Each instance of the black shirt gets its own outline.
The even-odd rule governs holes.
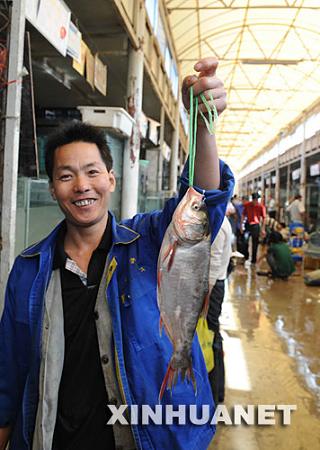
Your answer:
[[[113,431],[112,426],[105,425],[110,415],[107,408],[108,400],[101,364],[96,327],[95,304],[100,282],[112,240],[111,221],[110,215],[107,226],[99,246],[93,253],[88,268],[86,287],[78,276],[64,267],[68,256],[64,250],[64,242],[66,231],[66,225],[63,226],[58,236],[53,265],[53,269],[60,269],[64,319],[65,351],[63,370],[59,390],[57,415],[52,450],[103,450],[115,448]]]

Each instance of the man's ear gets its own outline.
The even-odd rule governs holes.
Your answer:
[[[53,185],[51,181],[49,184],[49,191],[54,201],[55,199],[56,201],[56,198]]]
[[[116,185],[116,181],[115,174],[113,169],[111,169],[108,173],[109,177],[110,187],[110,192],[114,192],[115,190]]]

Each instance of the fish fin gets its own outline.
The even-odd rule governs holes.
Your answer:
[[[208,313],[209,308],[210,294],[210,290],[207,295],[205,297],[203,303],[202,311],[201,312],[201,316],[204,318],[206,318]]]
[[[186,370],[186,376],[188,380],[188,381],[192,381],[193,386],[195,394],[196,397],[197,395],[197,388],[196,381],[193,370],[192,366],[192,362],[190,360],[190,364],[189,366]]]
[[[174,239],[172,243],[169,246],[165,254],[164,255],[162,262],[164,262],[168,257],[169,259],[167,265],[167,271],[169,272],[172,266],[174,259],[176,248],[178,243],[177,239]]]
[[[162,278],[162,273],[160,269],[159,268],[157,275],[157,283],[159,290],[160,288],[160,286]]]
[[[160,390],[159,394],[159,398],[158,400],[160,405],[165,390],[166,388],[171,390],[171,395],[172,393],[172,389],[174,381],[176,381],[176,375],[177,369],[173,369],[171,366],[171,360],[170,362],[163,380]]]

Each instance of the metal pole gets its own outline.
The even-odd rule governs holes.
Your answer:
[[[145,9],[144,4],[140,2],[136,2],[137,10],[136,21],[137,19],[137,33],[139,41],[139,48],[136,50],[131,46],[129,53],[128,76],[127,85],[128,108],[135,121],[131,137],[127,142],[124,150],[123,173],[122,205],[121,206],[121,217],[124,218],[130,217],[137,213],[138,205],[139,169],[140,139],[139,121],[142,108],[143,82],[144,55],[143,52],[143,35],[145,23]]]
[[[2,247],[0,269],[0,290],[1,294],[0,307],[0,312],[2,311],[3,301],[3,295],[8,275],[14,259],[15,243],[16,215],[17,191],[18,160],[19,154],[21,98],[24,45],[25,21],[25,0],[15,0],[13,3],[11,19],[9,53],[8,79],[9,83],[7,89],[7,98],[5,132],[4,161],[3,176],[3,191],[2,208],[1,229]]]
[[[170,165],[170,188],[171,194],[176,193],[177,189],[177,178],[178,174],[177,172],[178,164],[179,142],[180,120],[180,113],[179,109],[180,99],[180,88],[178,88],[178,96],[176,109],[175,122],[175,128],[173,132],[171,146],[171,152],[172,150]]]
[[[159,145],[158,160],[157,181],[157,188],[158,192],[162,192],[162,188],[163,166],[163,153],[162,153],[164,142],[165,120],[165,111],[163,106],[161,106],[160,117],[160,128]]]
[[[300,193],[302,197],[302,201],[305,206],[306,194],[306,164],[305,149],[306,145],[305,134],[305,127],[306,121],[304,121],[303,126],[303,140],[301,144],[301,149],[300,170]]]
[[[290,197],[290,185],[291,187],[290,178],[290,163],[288,163],[287,170],[287,185],[286,189],[287,193],[287,199],[285,200],[289,201]]]
[[[280,160],[279,149],[280,141],[278,141],[277,144],[277,148],[276,167],[276,176],[275,195],[276,211],[276,215],[277,219],[279,218],[280,206]]]

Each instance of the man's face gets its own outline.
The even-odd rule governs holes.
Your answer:
[[[88,227],[105,220],[108,209],[110,195],[115,189],[115,179],[112,169],[109,173],[101,157],[98,147],[94,143],[78,142],[74,142],[57,148],[54,155],[53,180],[50,186],[51,194],[57,201],[68,222],[79,227]]]

